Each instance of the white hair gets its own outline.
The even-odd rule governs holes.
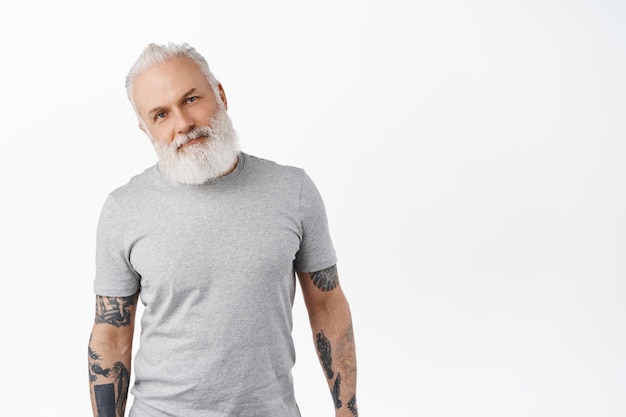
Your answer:
[[[147,131],[148,136],[151,140],[159,159],[159,166],[165,175],[175,182],[194,185],[201,184],[224,175],[232,168],[237,161],[240,150],[238,138],[225,108],[220,108],[206,126],[195,127],[187,133],[177,135],[171,143],[163,143],[157,140]],[[186,143],[201,137],[205,137],[205,142],[189,144],[187,148],[182,148]]]
[[[133,98],[133,88],[135,80],[138,76],[149,69],[156,64],[165,62],[176,57],[185,57],[191,59],[197,64],[212,88],[219,105],[220,92],[218,88],[219,83],[211,71],[205,58],[192,47],[186,43],[177,44],[173,43],[162,45],[152,43],[146,46],[128,73],[125,82],[126,89],[128,98],[141,124],[143,125],[143,121],[136,108]]]

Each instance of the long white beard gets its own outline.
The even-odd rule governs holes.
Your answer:
[[[149,135],[159,159],[159,165],[163,172],[174,182],[196,185],[201,184],[224,175],[230,171],[236,163],[240,149],[237,135],[232,125],[230,118],[224,109],[220,109],[209,121],[209,125],[195,128],[186,134],[176,136],[172,142],[165,144],[156,140]],[[192,140],[203,136],[206,138],[201,141],[182,148],[183,145]]]

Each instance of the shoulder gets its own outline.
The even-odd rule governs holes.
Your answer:
[[[114,199],[123,201],[124,200],[136,198],[138,196],[157,185],[158,181],[158,170],[156,165],[153,165],[142,172],[130,178],[127,183],[119,186],[109,193]]]
[[[102,210],[115,213],[119,216],[130,208],[138,206],[143,201],[147,198],[149,193],[155,188],[156,180],[156,166],[153,166],[130,178],[128,182],[112,190],[106,197]]]
[[[252,189],[248,195],[253,195],[260,194],[282,201],[286,200],[296,204],[301,204],[302,200],[306,201],[315,196],[317,192],[315,185],[304,169],[296,166],[280,164],[274,161],[245,154],[245,184]]]
[[[304,169],[294,166],[281,164],[271,160],[245,154],[246,168],[248,172],[256,181],[260,181],[270,183],[276,186],[282,186],[291,188],[295,187],[300,188],[304,180],[307,181],[308,177]]]
[[[247,154],[245,154],[246,162],[246,166],[255,172],[259,173],[263,173],[301,178],[304,174],[304,170],[301,168],[289,165],[280,164],[274,161]]]

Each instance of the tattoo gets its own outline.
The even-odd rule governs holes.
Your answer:
[[[99,417],[115,417],[115,404],[114,383],[109,384],[95,385],[94,387],[94,391],[98,416]]]
[[[104,323],[113,325],[117,328],[130,325],[131,319],[130,307],[136,303],[136,295],[132,296],[124,297],[110,297],[98,296],[96,303],[96,323]]]
[[[128,391],[130,379],[130,374],[129,372],[122,362],[116,362],[113,367],[113,371],[117,379],[117,393],[118,397],[115,406],[116,410],[119,417],[124,417],[124,413],[126,406]]]
[[[123,363],[118,361],[114,364],[112,368],[102,368],[99,362],[101,356],[89,347],[89,378],[91,383],[94,384],[99,375],[107,378],[111,376],[115,378],[115,383],[94,385],[94,391],[98,413],[98,417],[115,417],[115,412],[120,417],[124,417],[130,380],[130,373]],[[115,385],[117,385],[117,400],[115,400]]]
[[[336,265],[323,270],[310,273],[310,278],[312,279],[315,286],[322,291],[328,291],[332,290],[337,287],[338,283],[338,277]]]
[[[334,402],[335,408],[338,409],[342,407],[342,403],[340,399],[339,400],[340,392],[341,376],[339,372],[338,371],[337,375],[331,394]]]
[[[358,417],[358,413],[356,401],[356,395],[354,394],[348,403],[347,407],[352,413],[355,417]]]
[[[317,335],[317,348],[319,352],[321,362],[328,379],[332,379],[334,373],[331,368],[332,364],[331,350],[331,346],[329,341],[324,335],[322,330]]]
[[[89,378],[91,383],[95,382],[97,378],[97,375],[101,375],[105,377],[109,376],[111,370],[109,368],[105,369],[102,368],[99,362],[100,356],[94,351],[89,346],[88,350],[89,360]]]

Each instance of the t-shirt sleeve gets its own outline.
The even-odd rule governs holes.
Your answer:
[[[314,272],[327,268],[336,264],[337,260],[335,250],[330,235],[327,216],[324,204],[321,196],[316,186],[307,174],[303,172],[300,194],[300,210],[302,233],[300,248],[297,254],[294,263],[295,270],[299,272]]]
[[[109,195],[102,208],[97,228],[96,247],[96,272],[94,282],[94,292],[98,295],[116,297],[130,296],[136,293],[140,287],[140,277],[131,266],[129,257],[130,251],[124,237],[124,216],[113,196]]]

